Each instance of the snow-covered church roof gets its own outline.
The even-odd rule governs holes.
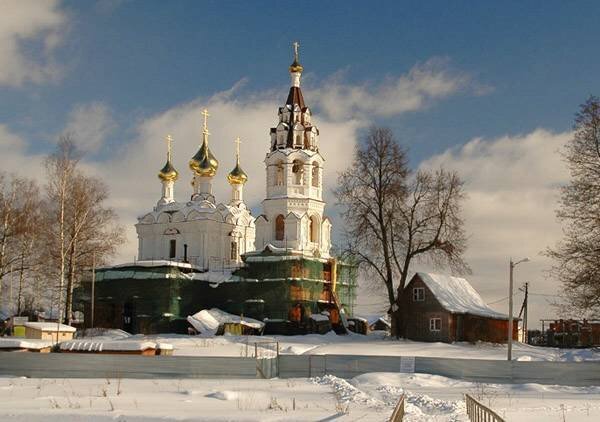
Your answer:
[[[416,275],[423,281],[439,302],[443,308],[452,313],[463,314],[468,314],[485,317],[499,319],[508,319],[508,315],[496,311],[490,308],[483,300],[479,294],[466,279],[452,276],[429,273],[419,272]]]

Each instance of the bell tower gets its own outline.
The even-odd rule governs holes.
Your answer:
[[[278,109],[277,125],[270,129],[270,147],[265,159],[267,184],[266,197],[263,202],[263,214],[257,218],[256,250],[260,250],[270,244],[276,247],[290,249],[310,256],[329,257],[331,224],[323,215],[325,204],[323,200],[323,172],[324,160],[319,151],[319,130],[312,122],[311,110],[306,106],[301,88],[301,78],[303,67],[299,61],[299,43],[293,43],[294,59],[289,68],[291,84],[287,99],[284,105]]]

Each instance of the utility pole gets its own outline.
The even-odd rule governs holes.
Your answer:
[[[508,323],[507,356],[507,360],[511,362],[512,358],[513,322],[513,273],[515,265],[511,258],[510,262],[509,289],[509,319]]]
[[[523,343],[528,343],[528,321],[527,317],[528,313],[528,282],[526,282],[525,285],[524,309],[523,320]]]
[[[528,282],[526,282],[522,288],[519,288],[519,290],[524,292],[524,298],[523,303],[521,309],[519,313],[519,318],[523,317],[522,320],[522,332],[523,330],[522,341],[523,343],[527,343],[528,339],[527,309],[528,305]]]
[[[529,258],[524,258],[514,263],[511,257],[509,265],[510,269],[509,274],[509,316],[508,321],[507,358],[508,362],[512,360],[512,353],[513,331],[513,276],[514,268],[519,264],[525,262],[530,262]]]
[[[95,303],[95,252],[93,252],[92,263],[92,270],[91,291],[91,321],[90,328],[94,328]]]

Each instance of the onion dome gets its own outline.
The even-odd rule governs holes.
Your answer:
[[[230,184],[234,185],[235,184],[244,184],[247,182],[248,178],[247,174],[244,172],[240,165],[238,160],[235,167],[228,175],[227,178]]]
[[[240,165],[239,156],[239,145],[241,142],[239,137],[235,140],[236,144],[236,165],[232,171],[228,174],[227,179],[231,185],[242,185],[246,183],[248,179],[247,174],[243,170]]]
[[[163,181],[176,181],[178,178],[178,173],[177,171],[172,164],[170,160],[168,160],[163,168],[162,168],[158,174],[159,179]]]
[[[162,169],[158,172],[158,178],[163,181],[176,181],[178,178],[178,173],[172,164],[171,159],[171,144],[173,140],[170,134],[166,137],[167,145],[167,159],[166,163]]]
[[[208,140],[209,134],[207,126],[208,111],[205,108],[202,113],[204,117],[203,137],[203,141],[197,153],[192,158],[189,163],[189,167],[196,175],[200,176],[213,177],[216,173],[219,163],[208,147]]]
[[[215,175],[218,168],[218,162],[210,150],[207,143],[205,139],[200,147],[198,151],[192,158],[189,163],[190,168],[196,175],[201,176],[207,176],[211,177]]]
[[[298,54],[298,49],[299,45],[298,41],[293,43],[294,51],[294,60],[292,64],[290,65],[289,69],[290,73],[302,73],[303,71],[303,66],[299,63]]]

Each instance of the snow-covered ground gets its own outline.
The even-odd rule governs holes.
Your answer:
[[[279,342],[281,354],[340,354],[440,357],[449,357],[471,359],[504,360],[507,354],[506,345],[501,344],[483,343],[472,344],[468,343],[428,343],[391,339],[381,332],[374,332],[367,336],[355,334],[341,336],[331,332],[325,335],[281,336],[194,336],[177,335],[133,336],[128,338],[171,344],[174,346],[174,355],[203,356],[244,356],[248,348],[252,354],[254,342],[262,343],[272,341]],[[577,361],[600,360],[600,349],[563,349],[532,346],[516,342],[513,346],[513,359],[528,361]]]
[[[199,421],[387,421],[400,395],[406,393],[406,421],[467,421],[463,394],[468,393],[495,410],[508,421],[547,421],[590,422],[600,420],[600,387],[573,387],[543,386],[534,384],[514,385],[475,384],[432,375],[372,373],[345,380],[330,375],[318,378],[257,380],[193,380],[73,379],[44,379],[0,378],[0,421],[66,421]]]

